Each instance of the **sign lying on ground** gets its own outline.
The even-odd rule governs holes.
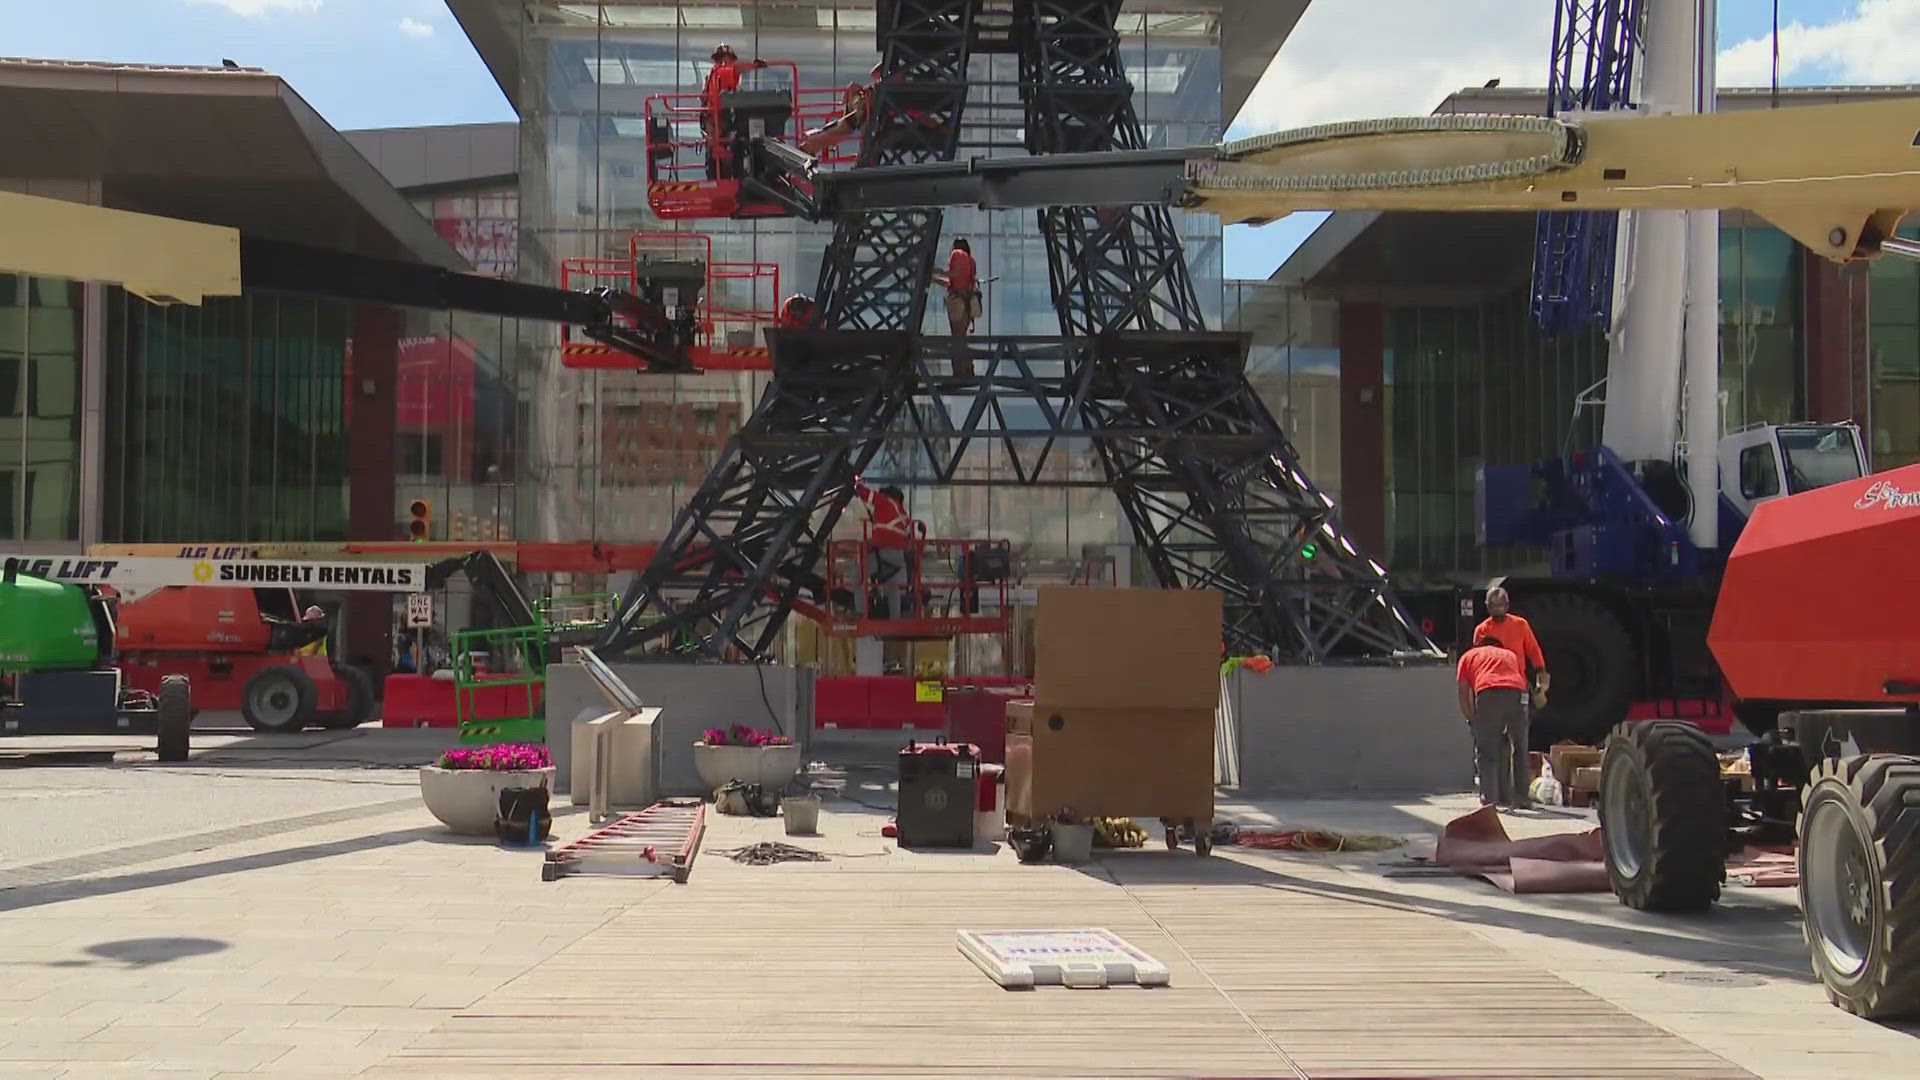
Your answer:
[[[380,591],[417,592],[425,588],[426,564],[416,563],[380,563],[345,560],[325,561],[142,557],[110,558],[0,554],[18,573],[77,584],[154,588],[169,586],[282,587],[331,591]]]
[[[1171,976],[1167,967],[1105,928],[1054,930],[958,931],[958,949],[1003,987],[1030,987],[1042,984],[1055,984],[1078,988],[1103,988],[1112,984],[1132,982],[1144,986],[1168,985]]]

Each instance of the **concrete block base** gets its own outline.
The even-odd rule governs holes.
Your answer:
[[[1412,666],[1280,666],[1264,674],[1237,670],[1223,682],[1223,720],[1231,720],[1231,746],[1237,753],[1237,775],[1223,778],[1242,793],[1328,796],[1441,794],[1471,790],[1473,778],[1471,737],[1458,712],[1454,670],[1450,664]]]

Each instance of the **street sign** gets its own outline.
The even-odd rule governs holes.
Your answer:
[[[1143,986],[1167,985],[1171,976],[1166,966],[1103,927],[1059,930],[958,931],[958,949],[1003,987],[1029,987],[1049,983],[1075,987],[1105,987],[1116,983],[1133,982]]]
[[[427,628],[431,626],[433,612],[432,597],[425,593],[415,593],[407,595],[406,612],[406,626],[411,629]]]

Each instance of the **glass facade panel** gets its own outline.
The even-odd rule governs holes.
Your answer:
[[[699,92],[715,45],[724,39],[743,57],[793,62],[805,88],[835,88],[866,80],[877,59],[872,4],[850,2],[737,5],[654,3],[522,5],[519,277],[554,283],[562,259],[622,257],[634,230],[682,230],[711,235],[715,260],[778,264],[781,294],[813,291],[832,226],[786,220],[661,222],[647,211],[644,115],[648,96]],[[630,542],[658,539],[766,385],[757,372],[643,378],[629,373],[572,371],[559,365],[557,330],[527,325],[516,330],[517,391],[528,404],[525,501],[520,522],[530,538]],[[1216,141],[1219,135],[1220,53],[1217,16],[1153,3],[1123,18],[1124,54],[1138,111],[1155,145]],[[1077,556],[1085,545],[1124,541],[1128,532],[1110,495],[1096,489],[959,488],[909,491],[910,508],[938,535],[998,535],[1048,555]],[[986,283],[980,334],[1057,334],[1059,325],[1049,297],[1046,253],[1030,213],[987,213],[963,208],[947,212],[945,232],[969,237]],[[1016,58],[993,54],[973,61],[973,121],[991,117],[1010,126],[991,133],[1002,142],[1017,141],[1019,119]],[[1178,214],[1197,291],[1213,324],[1222,316],[1221,229],[1212,216]],[[983,450],[963,467],[978,475],[1011,476],[1004,452]],[[1063,476],[1095,483],[1095,465],[1069,452],[1054,459]],[[964,154],[1007,152],[986,146],[986,131],[966,132]],[[930,303],[926,329],[945,334],[943,314]],[[777,65],[748,78],[775,84],[786,77]],[[859,514],[849,514],[842,527],[857,530]]]
[[[266,293],[208,300],[201,305],[156,305],[111,288],[107,296],[102,537],[107,542],[347,540],[348,469],[344,379],[352,310],[344,301]]]
[[[1882,258],[1869,265],[1868,307],[1871,398],[1867,436],[1871,463],[1875,469],[1887,469],[1920,461],[1920,266],[1906,259]],[[1920,231],[1904,228],[1900,234],[1913,239]]]
[[[33,541],[72,541],[79,537],[81,344],[84,331],[82,286],[67,280],[0,274],[0,540]]]
[[[1575,397],[1606,375],[1606,343],[1601,333],[1571,334],[1547,341],[1533,329],[1523,290],[1478,308],[1391,307],[1385,315],[1388,565],[1405,579],[1472,578],[1494,570],[1512,571],[1534,555],[1526,552],[1482,552],[1475,542],[1474,477],[1478,464],[1526,464],[1599,441],[1600,410],[1574,411]],[[1787,235],[1762,225],[1731,224],[1721,232],[1721,419],[1723,432],[1751,424],[1788,422],[1805,416],[1799,251]],[[1914,421],[1920,393],[1899,400],[1895,372],[1920,352],[1920,327],[1912,265],[1882,261],[1873,267],[1876,403],[1876,439],[1920,459],[1920,424]],[[1880,323],[1883,311],[1893,311],[1895,323]]]

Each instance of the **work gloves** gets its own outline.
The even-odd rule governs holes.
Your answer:
[[[1549,673],[1542,671],[1536,673],[1535,684],[1531,697],[1532,708],[1537,711],[1545,708],[1548,699],[1547,695],[1550,679]]]

